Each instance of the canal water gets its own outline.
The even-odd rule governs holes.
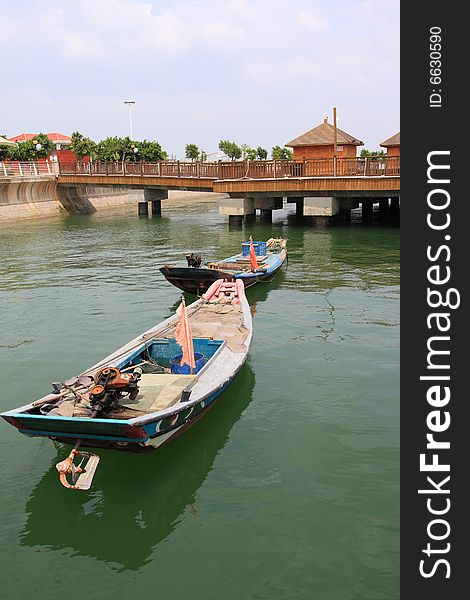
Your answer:
[[[276,211],[273,224],[254,223],[232,232],[214,204],[194,205],[189,208],[166,209],[161,219],[139,219],[133,212],[63,218],[0,226],[0,403],[3,410],[23,404],[49,391],[52,381],[61,381],[91,365],[131,338],[169,316],[176,308],[180,293],[163,279],[156,267],[179,260],[191,249],[207,259],[232,255],[251,234],[256,241],[279,235],[288,238],[289,263],[271,284],[261,284],[247,292],[254,315],[254,340],[246,365],[212,411],[189,432],[156,453],[141,455],[98,450],[102,459],[90,493],[68,491],[60,486],[54,465],[68,454],[67,448],[50,441],[26,438],[4,422],[0,423],[1,531],[0,553],[2,597],[8,600],[30,597],[55,599],[166,598],[170,600],[380,600],[399,598],[399,230],[393,227],[350,225],[320,231],[301,223],[288,211]]]

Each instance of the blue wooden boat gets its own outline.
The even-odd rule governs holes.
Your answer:
[[[176,314],[147,331],[79,375],[62,383],[53,384],[53,392],[31,403],[0,414],[4,419],[25,435],[33,437],[45,437],[75,446],[68,458],[57,465],[63,485],[73,489],[89,489],[99,459],[97,455],[79,450],[80,446],[100,447],[132,451],[156,449],[182,433],[204,415],[230,384],[246,359],[252,336],[252,318],[242,282],[228,282],[218,279],[205,295],[186,308],[192,332],[196,366],[190,374],[188,365],[179,365],[180,348],[174,337],[179,318]],[[83,461],[77,466],[73,462],[76,457]]]
[[[168,281],[183,291],[197,295],[204,294],[216,279],[241,280],[245,287],[249,287],[261,281],[270,281],[286,259],[287,255],[286,245],[288,241],[282,238],[272,238],[264,242],[253,242],[259,267],[254,271],[251,267],[249,253],[249,242],[242,243],[242,253],[217,261],[210,261],[201,266],[201,259],[193,254],[186,255],[188,266],[181,266],[165,265],[159,269]]]

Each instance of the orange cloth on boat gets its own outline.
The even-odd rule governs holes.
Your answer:
[[[254,270],[258,269],[259,265],[257,261],[254,247],[252,237],[251,235],[249,239],[250,243],[250,262],[252,270]]]
[[[181,365],[186,364],[190,366],[191,371],[196,368],[192,335],[191,329],[185,306],[184,297],[182,301],[177,311],[179,315],[179,320],[175,332],[175,339],[182,349],[182,358],[180,362]]]

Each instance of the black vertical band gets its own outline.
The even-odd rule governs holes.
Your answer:
[[[468,51],[466,47],[470,36],[459,4],[430,1],[421,4],[401,3],[401,268],[402,272],[401,317],[401,599],[459,598],[468,578],[467,541],[470,505],[466,491],[469,474],[469,393],[466,387],[466,374],[470,373],[468,311],[468,277],[470,197],[465,185],[470,175],[470,161],[467,167],[469,127],[466,93],[468,74]]]

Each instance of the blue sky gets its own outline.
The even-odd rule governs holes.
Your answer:
[[[337,106],[339,127],[357,137],[372,149],[399,130],[399,0],[164,0],[19,0],[1,5],[1,57],[0,132],[12,136],[23,132],[56,131],[68,134],[76,130],[97,140],[110,135],[129,135],[128,109],[122,102],[130,98],[136,102],[133,114],[134,138],[157,139],[169,153],[183,158],[185,144],[191,141],[208,152],[215,152],[220,138],[267,148],[282,144],[320,123],[325,115],[332,118],[332,107]]]

